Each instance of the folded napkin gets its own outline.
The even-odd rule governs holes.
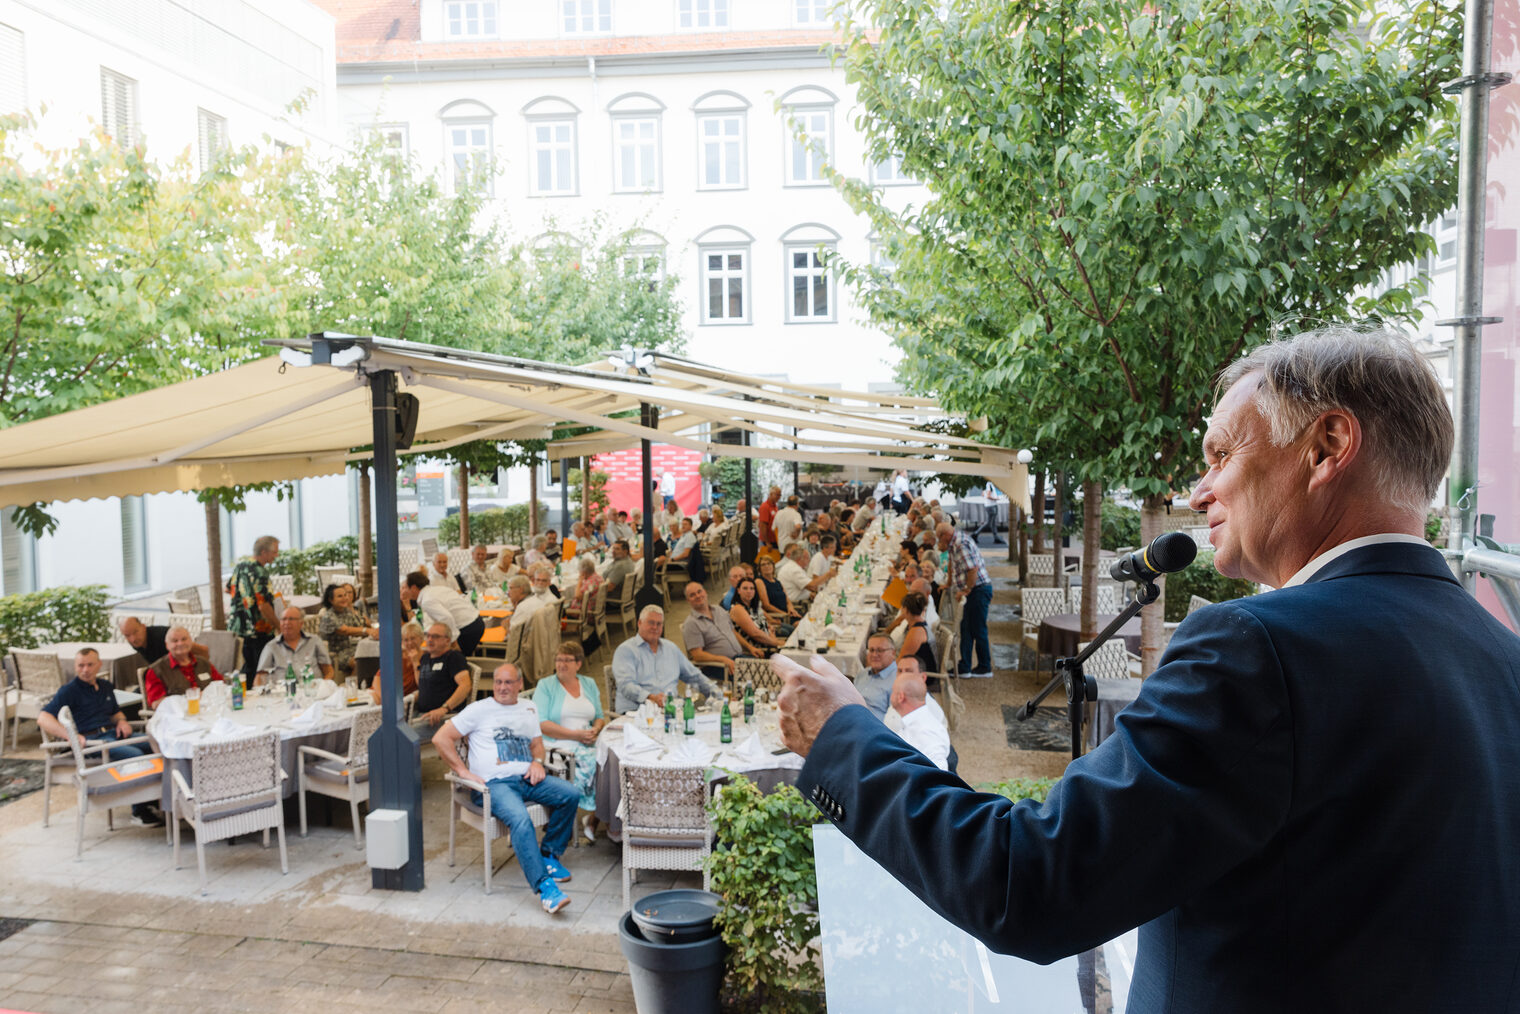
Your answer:
[[[224,717],[218,719],[212,726],[207,736],[208,739],[216,739],[232,737],[244,734],[250,731],[247,727]]]
[[[631,725],[626,725],[623,732],[624,752],[631,754],[641,754],[647,752],[657,752],[663,749],[661,745],[639,730]]]
[[[713,759],[714,750],[704,742],[694,737],[684,737],[682,741],[669,750],[666,759],[671,762],[698,765],[706,765]]]
[[[147,724],[147,730],[159,743],[169,743],[205,729],[199,720],[188,717],[186,699],[181,696],[171,696],[162,700]]]
[[[759,733],[755,732],[748,737],[734,751],[736,756],[743,762],[750,765],[762,765],[771,759],[771,755],[761,743]]]
[[[345,707],[347,703],[347,691],[345,686],[341,686],[331,681],[323,681],[323,686],[331,688],[329,693],[322,694],[320,686],[318,691],[322,702],[331,707]]]
[[[323,710],[322,702],[318,701],[290,719],[288,723],[294,726],[313,725],[322,720]]]
[[[317,681],[312,694],[319,700],[325,700],[333,696],[339,692],[339,685],[333,680],[324,679]]]
[[[172,695],[161,699],[156,707],[153,719],[161,719],[167,717],[173,717],[182,718],[186,717],[188,708],[188,699],[182,695]]]

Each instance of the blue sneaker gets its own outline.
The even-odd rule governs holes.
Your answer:
[[[547,872],[555,881],[563,883],[572,879],[572,874],[556,857],[543,855],[542,859]]]
[[[546,875],[539,883],[538,888],[542,907],[547,914],[556,914],[570,904],[571,899],[560,890],[552,876]]]

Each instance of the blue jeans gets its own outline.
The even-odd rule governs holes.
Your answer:
[[[960,649],[959,672],[990,672],[993,667],[987,625],[988,611],[992,597],[992,588],[989,582],[975,586],[965,598],[960,635]],[[973,646],[975,650],[978,666],[974,669],[971,664]]]
[[[112,747],[105,752],[108,761],[113,762],[144,755],[151,752],[151,747],[145,743]],[[114,730],[109,731],[86,737],[89,743],[115,743],[119,738]]]
[[[491,780],[487,785],[491,800],[490,812],[507,826],[512,844],[529,885],[535,889],[547,872],[542,856],[560,857],[569,842],[580,797],[578,788],[563,779],[550,775],[535,785],[530,785],[523,775]],[[538,803],[550,811],[541,849],[527,809],[527,803]]]

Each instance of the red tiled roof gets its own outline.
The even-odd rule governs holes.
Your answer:
[[[731,50],[793,48],[814,49],[843,39],[833,30],[781,30],[686,33],[671,35],[475,41],[421,42],[418,0],[312,0],[336,19],[336,48],[338,64],[427,60],[477,60],[575,58]]]

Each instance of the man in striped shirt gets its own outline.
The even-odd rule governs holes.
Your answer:
[[[988,611],[992,596],[991,580],[980,552],[973,539],[965,532],[957,532],[950,522],[942,522],[935,529],[939,551],[948,553],[949,565],[948,591],[964,601],[960,635],[959,673],[966,676],[987,677],[992,676],[992,662],[987,624]],[[972,666],[973,647],[975,651],[976,667]]]

